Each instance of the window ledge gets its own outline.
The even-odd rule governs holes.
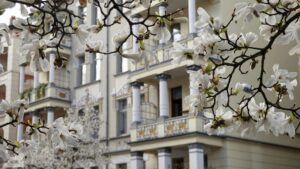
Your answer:
[[[114,140],[126,138],[130,137],[129,133],[125,133],[127,134],[123,134],[119,136],[113,137],[112,137],[108,140]]]
[[[117,73],[113,76],[116,77],[128,74],[130,73],[129,69],[128,71]]]
[[[98,80],[96,81],[90,82],[85,84],[74,87],[74,89],[78,89],[86,87],[94,84],[102,82],[100,81],[102,80]]]

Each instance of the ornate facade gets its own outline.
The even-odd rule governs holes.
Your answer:
[[[115,54],[107,55],[102,55],[86,53],[76,37],[70,37],[66,42],[65,48],[61,52],[71,61],[60,69],[55,68],[53,64],[55,52],[49,51],[47,55],[52,66],[49,73],[32,73],[27,70],[28,60],[20,60],[19,67],[14,71],[18,74],[12,84],[20,84],[13,89],[18,89],[20,96],[30,98],[30,107],[23,119],[34,122],[40,119],[52,124],[54,120],[67,114],[65,110],[73,104],[80,105],[87,88],[94,99],[94,108],[100,111],[98,115],[101,120],[101,129],[98,133],[100,142],[110,148],[106,155],[110,155],[110,163],[105,167],[115,169],[250,169],[267,169],[271,168],[286,169],[300,169],[300,143],[299,138],[291,139],[283,136],[279,137],[258,134],[241,138],[239,133],[230,133],[220,136],[208,136],[204,131],[203,127],[207,120],[199,112],[202,107],[193,107],[193,98],[203,96],[197,95],[199,89],[195,85],[198,80],[194,75],[201,67],[203,60],[185,60],[178,65],[174,65],[170,56],[170,51],[172,47],[172,42],[165,43],[153,40],[154,47],[152,51],[157,59],[151,59],[147,68],[144,62],[134,63]],[[179,8],[184,8],[183,15],[188,18],[188,22],[170,25],[169,29],[173,32],[172,41],[177,41],[188,47],[193,45],[192,41],[196,32],[194,26],[197,16],[196,10],[198,6],[204,7],[214,16],[219,16],[226,19],[233,9],[233,4],[238,0],[212,0],[208,1],[188,0],[170,0],[166,2],[161,0],[153,0],[152,9],[161,13],[174,11]],[[94,24],[97,17],[101,17],[99,12],[89,4],[84,7],[79,7],[79,3],[74,6],[74,12],[84,15],[84,24]],[[105,42],[107,49],[114,49],[111,40],[114,32],[119,33],[128,26],[122,24],[99,33],[98,38]],[[284,60],[279,56],[288,50],[284,48],[280,49],[274,49],[278,59],[283,65],[290,65],[291,69],[297,71],[299,66],[297,60]],[[138,6],[134,9],[125,13],[137,20],[144,14],[145,8]],[[4,130],[4,137],[8,132],[19,140],[25,139],[23,126],[18,126],[18,133]],[[124,47],[125,52],[138,49],[132,38]],[[298,94],[295,99],[300,101],[300,97]],[[82,113],[80,107],[76,113]],[[6,92],[13,92],[13,90],[6,89]],[[300,93],[298,88],[295,93]]]

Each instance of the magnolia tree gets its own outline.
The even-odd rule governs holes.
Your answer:
[[[31,136],[31,140],[24,140],[19,142],[16,149],[12,150],[16,154],[11,157],[2,150],[1,154],[3,155],[4,160],[8,160],[3,167],[6,168],[42,168],[46,169],[59,168],[100,168],[109,162],[109,157],[102,155],[110,150],[105,145],[100,143],[98,133],[102,122],[99,118],[99,113],[93,106],[96,100],[88,94],[67,111],[68,116],[65,118],[59,118],[50,126],[42,128],[40,124],[33,124],[33,126],[27,124],[26,133]],[[79,109],[83,109],[81,115],[77,113]],[[84,107],[80,106],[77,105],[84,105]]]
[[[293,138],[300,123],[300,107],[295,104],[283,104],[283,100],[294,100],[294,90],[297,85],[297,74],[284,69],[278,64],[274,64],[272,72],[267,72],[266,65],[266,59],[272,57],[269,53],[275,45],[297,44],[286,54],[291,55],[300,54],[300,25],[298,21],[300,14],[300,2],[296,0],[258,0],[251,3],[243,2],[236,4],[229,21],[224,21],[217,17],[212,17],[202,8],[198,8],[199,20],[194,24],[198,31],[191,48],[187,47],[176,42],[173,43],[174,48],[170,53],[175,65],[185,60],[204,60],[205,64],[201,66],[200,70],[191,74],[191,78],[194,83],[190,86],[201,92],[190,96],[186,100],[190,105],[190,111],[195,114],[202,115],[209,120],[204,129],[210,134],[222,134],[226,131],[232,131],[237,130],[243,136],[257,131],[271,133],[277,136],[286,134]],[[31,57],[30,67],[32,71],[49,71],[49,63],[45,56],[44,50],[51,48],[56,50],[58,54],[54,64],[59,68],[68,60],[60,55],[61,43],[65,36],[74,35],[80,40],[86,51],[108,55],[116,53],[137,63],[143,60],[147,64],[151,56],[157,61],[155,55],[149,51],[148,41],[155,39],[166,43],[171,39],[171,34],[168,29],[168,25],[175,22],[180,23],[188,21],[185,17],[174,18],[182,13],[182,9],[169,13],[154,14],[153,8],[150,8],[152,0],[126,0],[121,2],[116,0],[79,0],[80,5],[84,6],[89,3],[99,10],[102,16],[97,20],[96,25],[79,24],[83,18],[72,11],[73,0],[1,0],[0,5],[1,12],[20,3],[20,10],[25,19],[13,17],[10,23],[15,27],[22,30],[22,38],[21,57]],[[129,31],[119,32],[112,39],[115,46],[114,50],[105,49],[102,40],[91,38],[107,29],[121,24],[128,25]],[[245,33],[231,33],[232,25],[238,22],[248,24],[254,21],[259,23],[259,34],[251,32]],[[2,126],[19,124],[18,117],[23,116],[20,110],[25,104],[15,104],[16,112],[6,108],[0,110],[11,116],[12,121]],[[122,9],[131,9],[140,4],[146,9],[146,14],[139,19],[132,19]],[[130,53],[123,52],[122,47],[130,38],[134,39],[133,43],[139,48]],[[236,83],[236,76],[241,75],[246,76],[255,72],[257,83],[247,83],[239,79]],[[2,24],[0,33],[6,40],[6,44],[10,44],[8,33],[9,29],[6,25]],[[34,131],[39,130],[43,133],[45,126],[39,124],[31,124],[23,123]],[[19,146],[3,138],[12,151]],[[264,37],[265,42],[257,44],[258,36]],[[62,119],[55,121],[54,126],[62,123]],[[0,105],[6,105],[5,100]]]

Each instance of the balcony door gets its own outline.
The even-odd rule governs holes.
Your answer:
[[[173,158],[172,161],[172,169],[184,169],[184,158]]]
[[[180,86],[181,87],[176,87],[171,89],[171,103],[172,113],[172,117],[182,116],[182,87]]]

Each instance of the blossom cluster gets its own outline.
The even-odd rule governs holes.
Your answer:
[[[185,46],[177,42],[172,43],[174,48],[170,53],[173,59],[173,64],[178,64],[185,60],[196,60],[200,58],[208,62],[201,69],[192,75],[193,81],[200,90],[199,95],[204,95],[206,99],[199,97],[195,97],[187,99],[193,112],[204,112],[203,114],[208,120],[204,128],[209,135],[216,134],[223,134],[227,131],[238,131],[243,136],[257,131],[271,133],[276,136],[286,134],[291,137],[295,137],[295,130],[294,123],[299,122],[298,109],[286,108],[281,105],[284,97],[294,101],[294,91],[297,84],[297,73],[279,68],[279,64],[273,64],[273,74],[266,80],[263,78],[265,73],[264,67],[267,54],[263,50],[270,50],[273,44],[287,45],[295,41],[297,45],[289,50],[289,55],[300,54],[300,25],[298,22],[299,14],[294,11],[299,8],[299,2],[296,0],[263,0],[252,3],[243,2],[236,4],[232,18],[228,23],[224,23],[219,17],[213,17],[208,14],[204,8],[198,8],[199,20],[194,24],[198,31],[197,37],[194,40],[192,46]],[[254,47],[259,35],[252,32],[236,34],[228,31],[230,24],[241,20],[247,24],[256,18],[260,20],[260,35],[266,40],[267,44],[265,48]],[[243,75],[256,68],[258,64],[263,64],[258,86],[254,86],[239,80],[235,84],[232,80],[236,71]],[[231,97],[241,98],[238,106],[232,105]],[[267,94],[274,96],[277,101],[275,102],[268,98]],[[243,70],[245,65],[250,62],[250,66],[247,70]],[[259,63],[259,57],[264,59]],[[195,106],[202,109],[195,110]],[[257,104],[257,100],[262,101]]]

